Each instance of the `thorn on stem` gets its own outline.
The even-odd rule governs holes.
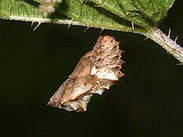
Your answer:
[[[134,31],[134,22],[132,22],[132,28]]]
[[[170,39],[171,33],[171,28],[169,28],[168,36]]]
[[[89,29],[88,25],[85,30],[82,32],[84,33]]]
[[[67,29],[69,29],[73,21],[73,19],[71,19],[69,24],[68,25]]]
[[[34,21],[31,22],[31,28],[34,24]]]
[[[104,30],[104,29],[103,27],[99,33],[100,35]]]
[[[143,39],[143,41],[147,40],[149,37],[147,37]]]
[[[178,66],[183,66],[183,63],[177,63],[179,64],[175,64]]]
[[[34,27],[33,31],[35,31],[41,24],[41,22],[37,22],[39,23]]]
[[[176,43],[178,38],[178,35],[177,35],[174,41],[174,43]]]

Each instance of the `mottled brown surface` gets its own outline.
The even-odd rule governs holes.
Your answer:
[[[121,56],[122,52],[119,48],[119,44],[112,36],[106,35],[104,35],[99,37],[92,51],[89,52],[82,57],[74,71],[69,77],[61,86],[57,91],[51,98],[48,104],[54,107],[63,108],[69,111],[86,111],[88,102],[90,101],[90,97],[94,94],[102,94],[102,93],[105,89],[109,89],[111,85],[121,77],[125,74],[120,71],[122,63]],[[94,70],[92,75],[91,71]]]

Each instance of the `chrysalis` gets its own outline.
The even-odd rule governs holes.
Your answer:
[[[119,48],[119,44],[113,37],[106,34],[104,35],[99,37],[92,51],[91,51],[87,53],[82,57],[74,71],[68,78],[60,87],[56,92],[50,99],[50,100],[47,105],[50,105],[54,107],[63,108],[67,110],[68,111],[86,111],[88,102],[89,102],[92,95],[95,94],[99,94],[101,95],[105,89],[109,89],[111,85],[117,81],[121,77],[125,75],[120,71],[122,63],[124,62],[120,59],[121,57],[122,52]]]

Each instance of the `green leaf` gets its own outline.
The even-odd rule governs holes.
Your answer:
[[[87,25],[88,26],[93,26],[98,28],[107,29],[117,30],[124,31],[129,31],[133,32],[137,31],[142,31],[144,30],[139,30],[142,28],[135,28],[135,30],[131,27],[131,23],[123,19],[108,11],[101,8],[96,7],[94,4],[90,3],[83,3],[81,4],[80,0],[65,0],[60,6],[57,10],[64,14],[65,15],[79,22],[81,22]]]
[[[48,23],[54,23],[63,24],[67,24],[71,22],[70,19],[67,18],[61,14],[60,14],[55,17],[56,16],[50,17],[45,17],[40,13],[39,8],[40,3],[37,2],[32,0],[0,0],[0,18],[4,19],[15,20],[28,21],[32,22],[36,22],[43,23],[41,22]],[[74,25],[80,25],[80,23],[78,22],[73,22]]]
[[[36,22],[42,23],[45,22],[64,24],[83,25],[81,26],[95,27],[104,29],[108,29],[124,31],[131,32],[142,32],[145,30],[140,30],[140,28],[135,28],[137,29],[133,30],[130,23],[105,10],[98,8],[91,4],[85,4],[79,0],[64,0],[60,5],[57,10],[58,10],[58,13],[46,17],[41,14],[39,8],[39,4],[43,1],[41,0],[32,1],[28,0],[1,0],[0,3],[0,18],[4,19],[17,20]]]
[[[43,18],[43,17],[39,11],[36,7],[39,6],[39,3],[32,1],[30,1],[30,3],[25,2],[27,1],[21,0],[1,0],[0,3],[0,14],[1,18],[9,19],[7,18],[11,19],[12,16],[13,18],[13,16],[18,18],[19,17],[23,17],[28,18],[26,17],[35,18]]]
[[[115,14],[124,19],[134,23],[137,25],[141,26],[141,27],[149,29],[157,26],[160,21],[166,16],[168,10],[173,4],[175,0],[90,0],[93,2],[97,5]]]
[[[108,29],[124,31],[142,33],[147,31],[152,28],[157,26],[158,22],[163,19],[166,15],[168,10],[173,4],[174,0],[92,0],[89,2],[86,0],[64,0],[57,8],[58,14],[46,17],[41,14],[39,8],[39,4],[43,2],[43,0],[37,0],[33,1],[29,0],[0,0],[0,18],[7,19],[21,20],[26,21],[49,22],[68,24],[75,24],[82,25],[90,27],[95,27],[104,29]],[[73,19],[75,22],[71,22]]]

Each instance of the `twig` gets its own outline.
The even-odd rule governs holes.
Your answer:
[[[176,59],[180,61],[181,64],[183,64],[183,48],[174,41],[169,37],[162,32],[159,28],[155,28],[157,29],[153,29],[149,31],[145,35],[150,38],[157,43],[162,47],[169,53],[173,55]]]

